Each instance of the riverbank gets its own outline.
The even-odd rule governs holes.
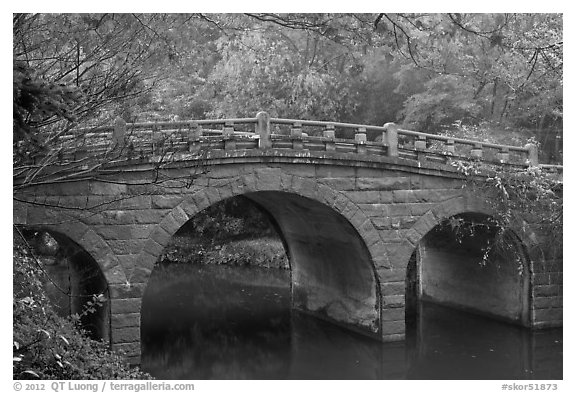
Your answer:
[[[225,240],[214,241],[203,238],[195,238],[187,236],[175,236],[166,248],[158,261],[162,264],[184,263],[186,264],[209,265],[245,266],[255,266],[264,268],[289,269],[289,262],[280,239],[272,237],[244,238],[232,238]]]

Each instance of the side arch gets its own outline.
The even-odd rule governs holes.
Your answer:
[[[58,232],[66,236],[81,247],[97,262],[109,286],[113,285],[124,284],[127,282],[127,278],[119,262],[117,257],[106,242],[95,231],[75,217],[67,213],[61,209],[41,207],[26,204],[22,202],[14,202],[14,224],[18,225],[41,228],[51,231]]]
[[[394,268],[405,269],[412,254],[423,237],[435,227],[441,223],[446,219],[459,214],[470,213],[477,213],[489,216],[494,216],[497,214],[485,200],[467,194],[446,201],[436,206],[423,215],[407,232],[404,240],[398,247],[391,258],[394,262]],[[530,271],[532,271],[532,263],[542,257],[542,251],[539,246],[536,233],[531,230],[528,224],[515,216],[511,222],[510,228],[520,241],[526,250],[530,265]]]
[[[485,200],[469,195],[464,195],[445,202],[435,207],[422,216],[407,233],[405,239],[395,255],[395,267],[400,271],[408,272],[409,260],[412,264],[410,270],[414,270],[414,253],[421,241],[426,240],[416,257],[422,264],[419,270],[421,287],[418,295],[430,300],[484,314],[528,327],[533,324],[533,276],[535,259],[542,252],[536,241],[536,234],[532,232],[527,224],[515,216],[505,234],[509,238],[511,247],[518,259],[519,266],[504,264],[497,261],[509,261],[513,254],[495,254],[495,261],[482,268],[486,263],[481,256],[474,257],[478,251],[458,251],[458,241],[451,246],[444,245],[452,241],[449,234],[441,234],[440,225],[444,220],[457,215],[479,215],[487,217],[494,217],[496,213]],[[479,244],[477,250],[481,250],[484,235],[479,234],[479,240],[473,240],[473,244]]]

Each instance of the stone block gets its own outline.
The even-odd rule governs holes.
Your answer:
[[[120,327],[116,328],[113,326],[111,330],[112,341],[114,345],[115,344],[140,342],[140,327]]]
[[[534,297],[538,297],[559,296],[562,295],[562,286],[560,285],[555,284],[553,285],[535,285],[534,288]]]
[[[326,185],[332,189],[342,191],[355,190],[356,184],[355,178],[322,178],[317,180],[318,182]]]
[[[388,217],[371,217],[371,220],[376,229],[390,229],[391,225],[391,219]]]
[[[375,204],[358,204],[358,207],[363,211],[366,216],[371,217],[389,217],[389,204],[373,203]]]
[[[380,197],[380,203],[382,203],[389,204],[393,202],[393,191],[379,191]]]
[[[140,313],[141,309],[142,300],[139,296],[139,298],[114,299],[112,299],[110,303],[111,307],[111,314],[123,314]]]
[[[145,252],[153,256],[160,256],[164,250],[164,246],[159,244],[152,239],[148,239],[144,244],[144,249],[143,247],[144,252]]]
[[[431,211],[427,211],[416,223],[412,228],[421,235],[425,235],[432,229],[439,224],[438,220]]]
[[[396,308],[400,307],[404,308],[405,306],[405,295],[403,294],[401,295],[390,295],[382,296],[382,307],[383,309],[388,308]]]
[[[154,240],[155,242],[164,247],[167,246],[172,239],[172,234],[166,231],[165,229],[158,225],[152,232],[150,236],[150,239]]]
[[[125,184],[107,183],[94,181],[90,183],[89,192],[86,194],[103,195],[119,195],[127,193],[127,185]]]
[[[535,322],[540,322],[563,321],[563,308],[544,308],[540,309],[533,309],[533,317]]]
[[[99,225],[93,226],[94,230],[105,240],[113,239],[118,240],[145,239],[149,237],[152,229],[154,226],[151,224],[133,224],[129,225]]]
[[[256,178],[256,186],[257,190],[280,190],[281,188],[280,181],[282,173],[281,168],[263,168],[265,169],[260,169],[255,172]]]
[[[551,308],[562,308],[563,306],[563,297],[561,296],[553,296],[549,297],[538,297],[533,300],[533,304],[535,309]]]
[[[174,234],[178,229],[187,222],[189,218],[185,211],[181,207],[176,207],[160,222],[160,226],[169,234]]]
[[[356,183],[356,190],[393,190],[408,189],[410,186],[410,181],[409,177],[377,177],[373,178],[357,178]]]
[[[130,283],[145,283],[149,280],[153,267],[153,265],[156,259],[148,254],[143,254],[144,258],[141,258],[138,260],[139,264],[135,265],[131,273],[130,278]],[[144,259],[149,259],[148,261],[144,261]],[[150,262],[152,262],[152,266],[150,266]]]
[[[388,281],[389,282],[383,282],[380,284],[381,292],[383,296],[398,295],[405,295],[405,281],[401,280],[403,281],[392,282]]]
[[[151,209],[171,209],[178,205],[183,200],[182,196],[178,195],[151,195]]]
[[[360,231],[364,240],[364,241],[369,248],[373,247],[376,244],[382,240],[379,232],[373,226],[370,220],[366,220],[360,227]]]
[[[128,272],[132,271],[135,265],[135,262],[136,254],[128,254],[126,255],[117,255],[117,258],[121,267],[122,267],[123,271]]]
[[[117,265],[105,272],[103,272],[108,283],[110,285],[118,284],[126,282],[126,275],[125,271],[122,267],[121,265]]]
[[[405,323],[404,319],[396,321],[383,321],[381,325],[381,334],[384,336],[396,335],[400,335],[405,333]],[[387,310],[382,310],[382,314],[386,313]]]
[[[316,171],[315,176],[319,178],[355,178],[356,173],[356,168],[349,166],[343,166],[339,165],[335,166],[331,165],[316,165]]]
[[[403,334],[383,334],[381,338],[382,341],[385,342],[391,342],[404,341],[405,339],[405,333],[401,333]]]
[[[338,192],[323,184],[318,183],[317,186],[318,192],[317,194],[320,201],[321,201],[328,206],[332,206],[334,203],[339,193]]]
[[[397,308],[393,308],[387,309],[382,311],[381,316],[381,320],[384,322],[399,321],[404,322],[405,320],[405,309],[404,307],[401,307]]]
[[[102,271],[105,272],[109,270],[118,265],[119,265],[119,262],[116,256],[108,252],[107,252],[103,255],[99,255],[97,259],[95,258]],[[94,256],[94,252],[92,252],[93,257]]]
[[[377,268],[377,274],[381,283],[390,282],[397,282],[403,280],[405,280],[406,276],[406,272],[404,269],[388,268]]]
[[[390,242],[396,243],[404,241],[404,238],[399,230],[380,230],[379,232],[380,236],[385,243],[392,243]]]
[[[345,193],[351,201],[358,204],[380,204],[380,191],[350,191]]]
[[[393,191],[392,192],[393,198],[393,202],[396,203],[410,203],[419,202],[422,200],[421,199],[417,193],[419,190],[413,191],[415,190],[395,190]]]
[[[131,196],[124,198],[120,202],[120,209],[125,210],[144,210],[151,209],[152,204],[151,199],[152,201],[152,195],[137,195],[135,196]]]
[[[316,181],[312,179],[297,177],[299,176],[294,176],[292,184],[293,190],[299,194],[306,197],[313,199],[317,199],[317,195],[318,189]]]
[[[139,327],[141,320],[141,313],[132,313],[130,314],[115,314],[111,315],[111,321],[112,329],[115,329],[129,327]]]
[[[192,198],[188,197],[188,198],[178,205],[189,217],[192,217],[196,215],[199,211],[199,209],[195,202]]]
[[[123,283],[119,284],[115,284],[109,285],[110,296],[114,299],[139,298],[143,296],[145,290],[147,285],[146,283]]]

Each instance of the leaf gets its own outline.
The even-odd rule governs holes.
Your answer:
[[[62,340],[63,341],[68,345],[70,345],[69,341],[63,336],[61,335],[59,336]]]
[[[51,337],[51,336],[49,332],[43,329],[38,329],[37,331],[45,334],[49,340]]]
[[[36,378],[40,378],[40,376],[35,372],[31,370],[27,370],[23,371],[23,374],[29,374],[36,377]]]

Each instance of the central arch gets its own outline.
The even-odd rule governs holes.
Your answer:
[[[147,242],[138,259],[140,264],[134,273],[142,283],[146,283],[156,261],[175,233],[193,216],[212,205],[228,198],[241,195],[248,198],[267,211],[277,224],[286,247],[292,270],[292,291],[294,308],[371,336],[380,337],[380,290],[370,246],[376,244],[380,239],[377,231],[361,210],[343,194],[309,179],[287,174],[279,170],[264,170],[249,174],[221,184],[217,187],[208,187],[188,196],[165,217]]]

